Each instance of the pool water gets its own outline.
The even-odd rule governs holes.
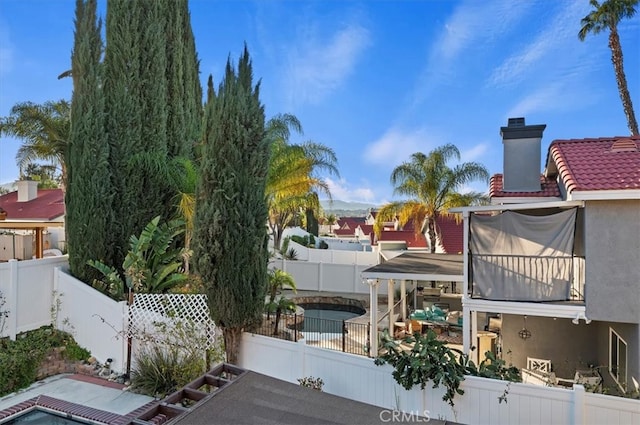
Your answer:
[[[41,410],[35,409],[10,420],[6,424],[41,425],[58,425],[81,424],[87,424],[88,422],[79,421],[61,416]]]
[[[334,304],[301,304],[300,306],[304,308],[304,323],[301,331],[306,332],[335,333],[342,333],[342,321],[352,319],[366,313],[363,309],[357,307]]]

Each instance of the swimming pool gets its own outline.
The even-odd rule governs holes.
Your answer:
[[[91,422],[76,420],[70,417],[66,417],[61,414],[58,414],[36,408],[37,409],[29,410],[15,417],[13,417],[7,422],[0,421],[0,423],[6,424],[41,425],[61,425],[84,424],[94,424],[97,422]]]
[[[365,309],[352,305],[339,304],[317,303],[304,303],[297,305],[304,309],[304,320],[302,328],[300,330],[304,332],[337,333],[342,333],[343,329],[343,321],[351,319],[360,316],[365,313]]]

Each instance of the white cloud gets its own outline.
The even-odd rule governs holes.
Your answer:
[[[333,199],[349,202],[359,202],[370,203],[374,202],[375,198],[374,192],[371,188],[362,186],[360,187],[354,187],[344,179],[335,180],[328,178],[324,178],[329,188]]]
[[[532,8],[539,7],[533,1],[519,2],[515,6],[512,0],[500,0],[488,1],[467,0],[457,7],[452,15],[446,22],[440,36],[436,38],[429,47],[427,62],[416,83],[415,95],[412,104],[416,106],[429,97],[431,90],[441,86],[443,81],[455,78],[456,63],[466,59],[465,54],[472,50],[479,50],[495,41],[514,29],[522,17]]]
[[[393,128],[385,133],[382,137],[365,147],[364,157],[369,163],[383,165],[389,169],[401,163],[410,159],[410,155],[416,152],[428,152],[438,145],[437,141],[438,137],[429,132],[425,129],[419,129],[408,132]]]
[[[483,142],[462,150],[461,150],[460,154],[461,158],[461,162],[477,162],[479,158],[480,158],[487,152],[489,144],[488,142]]]
[[[362,53],[370,44],[370,34],[368,30],[359,24],[352,24],[337,31],[325,39],[318,39],[312,34],[299,41],[296,45],[288,47],[289,55],[289,69],[285,76],[285,83],[288,87],[289,97],[294,104],[308,102],[316,104],[341,85],[343,81],[351,75]]]
[[[540,71],[540,67],[544,67],[546,74],[551,70],[579,64],[567,61],[572,55],[567,53],[574,51],[579,42],[577,37],[580,19],[588,13],[589,4],[581,0],[575,0],[571,2],[561,3],[565,6],[551,19],[548,25],[540,30],[537,36],[531,43],[505,59],[501,65],[494,69],[489,79],[489,86],[500,86],[518,82],[530,75]]]
[[[558,104],[555,100],[560,95],[559,84],[546,86],[539,90],[535,91],[521,99],[517,104],[513,106],[507,114],[507,117],[520,116],[525,116],[543,109],[549,110],[554,104]]]

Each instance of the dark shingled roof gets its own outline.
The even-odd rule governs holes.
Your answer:
[[[453,277],[463,277],[463,256],[454,254],[434,254],[422,252],[417,252],[407,251],[392,259],[371,267],[362,272],[363,276],[367,277],[383,276],[388,274],[407,275],[445,275]]]
[[[343,424],[347,425],[370,424],[383,424],[385,416],[380,414],[387,409],[351,400],[297,385],[261,374],[249,371],[236,379],[188,413],[180,416],[171,424],[208,425],[247,424],[284,425]],[[421,418],[424,422],[427,418]]]

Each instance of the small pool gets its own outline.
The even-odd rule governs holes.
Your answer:
[[[7,422],[3,422],[3,424],[44,425],[59,425],[82,424],[92,424],[95,422],[87,422],[73,419],[73,418],[62,416],[64,414],[56,414],[51,412],[38,409],[30,410],[16,417],[12,418]]]
[[[362,308],[357,306],[340,304],[314,303],[297,304],[304,309],[304,322],[301,331],[327,333],[342,333],[343,321],[363,315],[366,311]]]

